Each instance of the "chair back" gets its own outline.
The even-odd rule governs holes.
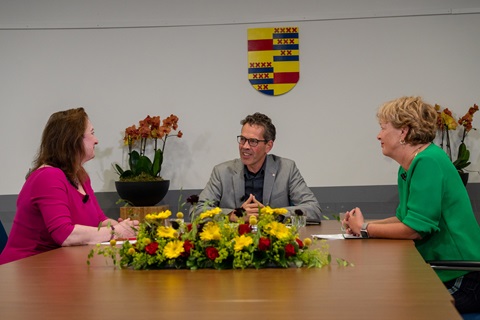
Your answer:
[[[440,270],[453,270],[474,271],[480,271],[480,261],[470,261],[450,260],[440,260],[436,261],[427,261],[433,269]]]

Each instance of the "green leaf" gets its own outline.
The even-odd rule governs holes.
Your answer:
[[[470,156],[470,152],[469,151],[466,147],[465,143],[461,143],[459,146],[458,152],[457,159],[466,160],[468,160]]]
[[[462,162],[462,163],[456,166],[455,166],[458,171],[459,169],[459,171],[465,168],[472,163],[470,162]]]
[[[124,173],[124,171],[119,165],[115,163],[113,166],[115,171],[120,175]]]
[[[119,178],[120,178],[120,180],[128,178],[135,176],[132,170],[127,170],[125,171],[121,174]]]
[[[133,150],[129,155],[129,165],[131,170],[135,173],[136,171],[137,164],[140,157],[140,155],[137,151]]]
[[[153,176],[155,176],[159,175],[163,161],[163,154],[161,150],[159,149],[158,148],[155,152],[153,164],[152,168],[152,172]]]
[[[347,260],[340,258],[336,258],[337,264],[344,267],[350,266],[354,266],[354,264],[347,261]]]
[[[153,175],[152,166],[153,166],[151,161],[148,157],[144,156],[140,156],[136,164],[136,166],[133,170],[133,171],[135,175],[139,175],[142,173],[144,173],[151,176]]]
[[[471,162],[464,160],[458,159],[454,162],[453,163],[454,165],[457,170],[461,170],[469,165],[470,165]]]
[[[469,165],[470,165],[470,162],[468,161],[470,157],[470,152],[467,148],[465,144],[465,143],[462,142],[459,146],[457,157],[457,159],[453,163],[456,169],[460,171]]]

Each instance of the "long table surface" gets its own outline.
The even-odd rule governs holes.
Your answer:
[[[101,256],[94,257],[91,267],[85,263],[91,246],[65,247],[0,266],[0,319],[168,319],[298,319],[462,319],[452,304],[452,298],[432,269],[423,260],[410,240],[354,239],[350,240],[328,240],[332,261],[330,265],[319,269],[295,268],[284,269],[279,268],[236,270],[167,270],[137,271],[129,269],[115,269]],[[322,226],[307,226],[303,235],[340,233],[340,224],[336,221],[323,221]],[[337,264],[336,258],[346,259],[356,265],[345,267]]]

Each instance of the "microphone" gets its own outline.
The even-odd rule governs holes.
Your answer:
[[[85,194],[82,200],[83,203],[86,203],[89,199],[89,195],[87,194]]]

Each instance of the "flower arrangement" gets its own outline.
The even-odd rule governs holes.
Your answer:
[[[469,132],[477,129],[472,127],[473,116],[479,109],[478,105],[474,104],[467,112],[464,116],[459,118],[457,122],[448,108],[443,109],[440,105],[436,104],[435,108],[438,114],[437,125],[441,133],[441,138],[440,147],[446,151],[450,159],[452,160],[455,167],[459,172],[464,172],[464,169],[471,164],[470,159],[470,152],[465,144],[465,140]],[[449,131],[455,131],[459,125],[464,129],[461,134],[460,143],[458,147],[457,159],[453,161],[450,140],[450,135]]]
[[[162,125],[160,125],[160,117],[156,116],[150,117],[149,115],[143,120],[139,121],[138,129],[135,125],[125,128],[124,143],[128,148],[128,158],[129,169],[125,170],[117,164],[114,164],[114,168],[119,176],[119,181],[147,181],[162,180],[160,174],[163,161],[164,151],[167,139],[174,136],[181,138],[183,135],[182,131],[178,131],[176,134],[172,134],[172,130],[175,131],[178,129],[178,117],[173,114],[163,120]],[[150,149],[153,153],[153,161],[146,154]],[[149,141],[153,141],[153,146],[150,148],[146,146]],[[138,145],[138,151],[133,148]]]
[[[237,269],[273,267],[321,267],[329,264],[331,259],[328,249],[328,243],[324,240],[299,239],[298,228],[294,226],[288,227],[279,221],[278,216],[287,213],[286,209],[275,209],[268,207],[261,208],[258,218],[253,216],[248,222],[230,222],[227,215],[223,214],[220,208],[216,208],[206,210],[195,218],[192,222],[187,224],[183,222],[182,213],[177,214],[177,219],[169,219],[172,213],[168,210],[157,213],[146,215],[144,222],[140,224],[136,242],[125,241],[121,247],[117,246],[115,241],[111,241],[111,246],[98,246],[90,251],[89,260],[96,253],[109,257],[113,256],[112,252],[118,252],[120,258],[114,261],[120,268],[147,269],[161,269],[165,268],[194,269],[210,268],[221,269]],[[316,248],[309,248],[314,241],[319,241],[321,245]]]

